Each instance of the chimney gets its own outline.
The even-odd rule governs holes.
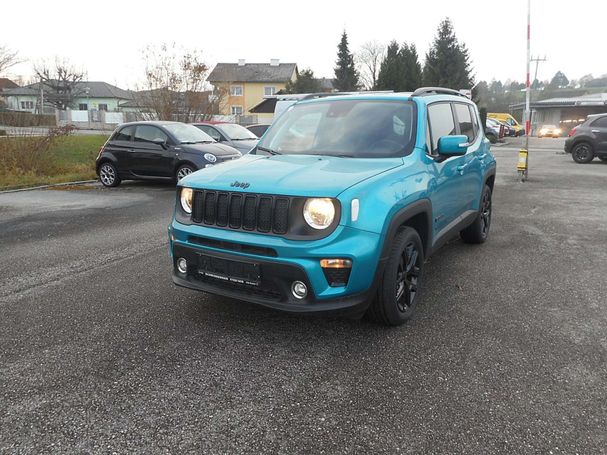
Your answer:
[[[270,62],[270,66],[279,66],[279,64],[280,60],[278,59],[271,59]]]
[[[245,59],[239,59],[238,62],[238,66],[245,66]]]

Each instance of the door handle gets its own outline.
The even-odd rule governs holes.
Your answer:
[[[484,153],[481,155],[477,155],[477,159],[482,161],[486,156],[486,154]]]
[[[459,175],[463,175],[463,173],[465,169],[468,166],[466,165],[458,165],[456,168],[456,170],[461,174]]]
[[[597,134],[601,132],[600,130],[591,130],[593,134],[594,133]]]

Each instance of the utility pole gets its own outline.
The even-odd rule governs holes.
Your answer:
[[[528,161],[529,139],[531,123],[530,98],[531,94],[530,72],[531,58],[530,44],[531,38],[531,0],[527,0],[527,66],[526,89],[525,125],[525,148],[520,150],[517,165],[517,170],[521,181],[526,181],[528,177]]]
[[[537,80],[537,78],[539,63],[547,61],[547,59],[545,55],[543,58],[535,57],[537,58],[531,58],[530,61],[536,63],[534,79],[533,81]]]

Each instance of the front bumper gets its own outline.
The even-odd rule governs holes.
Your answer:
[[[224,230],[195,225],[184,225],[174,221],[170,228],[171,252],[173,259],[173,282],[180,286],[247,301],[290,312],[320,313],[349,310],[353,312],[364,311],[376,289],[377,278],[383,269],[383,262],[380,257],[382,237],[377,234],[341,226],[325,239],[310,241],[290,241],[280,237]],[[261,271],[261,281],[257,286],[223,281],[199,273],[200,255],[211,256],[230,261],[248,262],[258,264]],[[347,285],[335,287],[330,286],[320,265],[320,258],[346,257],[352,260],[352,268]],[[296,299],[291,292],[291,286],[294,281],[302,281],[308,287],[308,295],[303,299]],[[185,258],[188,265],[188,274],[181,274],[176,267],[177,258]]]

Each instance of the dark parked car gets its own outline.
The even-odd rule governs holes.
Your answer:
[[[270,126],[269,124],[257,124],[253,125],[250,125],[245,127],[259,138],[261,138],[266,131]]]
[[[243,154],[250,152],[257,144],[258,140],[258,137],[247,129],[240,125],[232,123],[210,122],[195,123],[194,125],[206,133],[218,142],[228,145],[235,148]]]
[[[238,150],[226,145],[218,143],[202,131],[192,125],[176,122],[135,122],[120,125],[101,149],[96,161],[96,171],[102,184],[108,187],[118,186],[122,180],[133,179],[142,179],[179,180],[194,171],[243,156]]]
[[[594,115],[589,115],[584,123],[574,128],[569,132],[569,136],[565,143],[565,151],[571,154],[574,161],[578,163],[590,163],[596,156],[603,161],[607,161],[607,114],[598,114]]]

